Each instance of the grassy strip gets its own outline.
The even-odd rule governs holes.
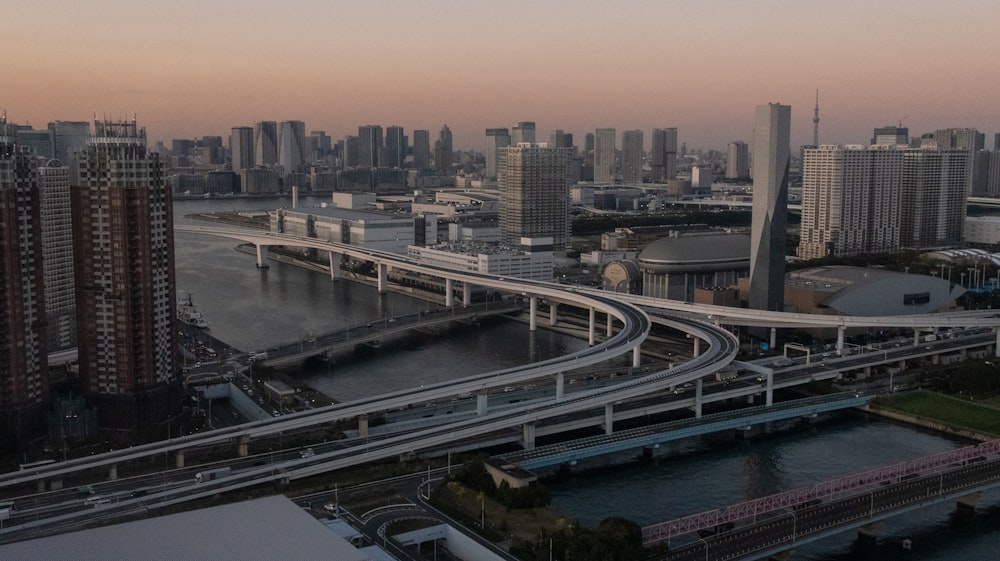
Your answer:
[[[874,404],[887,409],[971,431],[1000,437],[1000,411],[990,406],[985,406],[973,401],[926,391],[915,391],[902,393],[876,399]]]

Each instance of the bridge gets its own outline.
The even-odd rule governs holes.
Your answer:
[[[698,532],[696,540],[675,548],[658,558],[671,561],[692,560],[740,560],[761,559],[851,528],[863,528],[884,519],[932,504],[959,499],[961,504],[973,503],[977,492],[1000,485],[1000,439],[987,442],[888,466],[794,490],[646,527],[642,529],[645,546],[650,546]]]

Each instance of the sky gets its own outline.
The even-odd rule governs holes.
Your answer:
[[[444,123],[452,129],[457,149],[484,149],[484,128],[513,126],[520,121],[536,121],[539,143],[555,128],[574,133],[578,146],[586,133],[603,126],[621,130],[643,129],[648,150],[652,128],[677,127],[679,139],[691,148],[724,150],[729,141],[751,139],[755,105],[778,102],[792,106],[792,146],[811,143],[813,107],[819,89],[820,143],[865,143],[876,126],[903,124],[915,135],[947,127],[974,127],[987,134],[987,148],[1000,130],[1000,63],[998,59],[1000,3],[995,0],[841,0],[837,2],[790,0],[490,0],[281,0],[176,0],[156,2],[129,0],[30,0],[5,6],[0,46],[0,105],[11,122],[42,128],[50,121],[136,116],[152,141],[229,134],[230,128],[264,120],[303,120],[307,131],[322,130],[335,138],[357,133],[358,125],[375,124],[430,130],[433,140]]]

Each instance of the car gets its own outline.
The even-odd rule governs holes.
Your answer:
[[[515,388],[511,386],[507,386],[503,389],[504,393],[510,393],[515,391]]]
[[[689,388],[693,386],[693,383],[689,382],[685,383],[684,383],[682,387],[687,388]]]
[[[304,459],[305,458],[309,458],[315,456],[315,451],[310,447],[311,448],[307,448],[304,450],[300,451],[300,457]]]
[[[333,503],[328,503],[323,505],[323,509],[329,512],[337,512],[338,508],[337,504]]]

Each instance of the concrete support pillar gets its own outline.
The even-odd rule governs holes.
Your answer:
[[[268,268],[269,266],[267,262],[268,246],[260,244],[256,245],[257,267],[260,268]]]
[[[700,355],[700,339],[696,337],[692,336],[693,340],[693,352],[692,357],[696,357]]]
[[[339,281],[341,274],[341,270],[340,266],[342,254],[331,251],[328,254],[330,274],[331,281]]]
[[[611,403],[607,403],[605,407],[604,430],[606,435],[610,435],[613,433],[614,411],[614,405]]]
[[[913,330],[914,335],[913,342],[913,346],[919,346],[920,342],[920,332],[917,328]]]
[[[388,266],[380,263],[376,265],[377,273],[377,290],[379,294],[386,293],[387,273]]]
[[[766,397],[765,406],[773,406],[773,371],[769,371],[766,376]]]
[[[940,355],[938,354],[934,354],[930,356],[931,361],[931,365],[939,365],[940,363]]]
[[[701,378],[697,378],[695,385],[695,414],[696,418],[702,418],[703,396],[703,381]]]
[[[367,415],[362,415],[358,417],[358,427],[359,437],[366,438],[369,436],[369,419]]]
[[[469,282],[463,282],[463,288],[462,303],[464,307],[468,307],[471,303],[471,297],[473,285]]]
[[[533,450],[535,447],[535,423],[529,422],[522,425],[523,433],[523,450]]]
[[[606,337],[611,338],[613,335],[613,322],[614,318],[611,314],[607,314],[606,321]]]
[[[249,448],[250,438],[248,435],[243,435],[239,437],[238,444],[238,457],[244,457],[248,456],[249,452]]]
[[[995,333],[994,356],[996,357],[1000,357],[1000,329],[994,329]]]
[[[906,360],[900,360],[898,363],[899,368],[906,370]]]
[[[37,493],[42,493],[46,492],[46,481],[43,479],[39,479],[36,483],[36,489]]]
[[[592,346],[595,344],[595,333],[596,315],[596,311],[592,306],[589,310],[588,338],[589,345]]]
[[[486,415],[488,411],[488,390],[481,390],[477,395],[477,415],[482,416]]]
[[[844,345],[845,327],[840,325],[837,332],[836,355],[842,357]]]
[[[556,401],[561,401],[564,397],[564,388],[565,384],[564,373],[560,372],[556,374],[555,387],[556,396],[555,397]]]
[[[452,296],[453,290],[453,280],[449,278],[445,278],[445,288],[444,303],[446,307],[453,307],[453,300]]]
[[[529,331],[533,332],[537,330],[538,297],[533,295],[529,297]]]
[[[637,346],[633,349],[633,353],[632,368],[636,368],[640,367],[641,363],[641,346]]]
[[[118,479],[118,473],[117,464],[111,464],[109,467],[109,473],[108,477],[109,481],[113,481]]]
[[[552,302],[549,306],[549,325],[553,326],[557,325],[558,319],[558,311],[559,303]]]
[[[178,450],[175,455],[175,467],[180,468],[185,467],[185,461],[184,454],[183,450]]]
[[[770,330],[770,337],[769,344],[771,349],[777,348],[776,347],[776,342],[777,344],[776,336],[777,330],[775,327],[771,327]]]

